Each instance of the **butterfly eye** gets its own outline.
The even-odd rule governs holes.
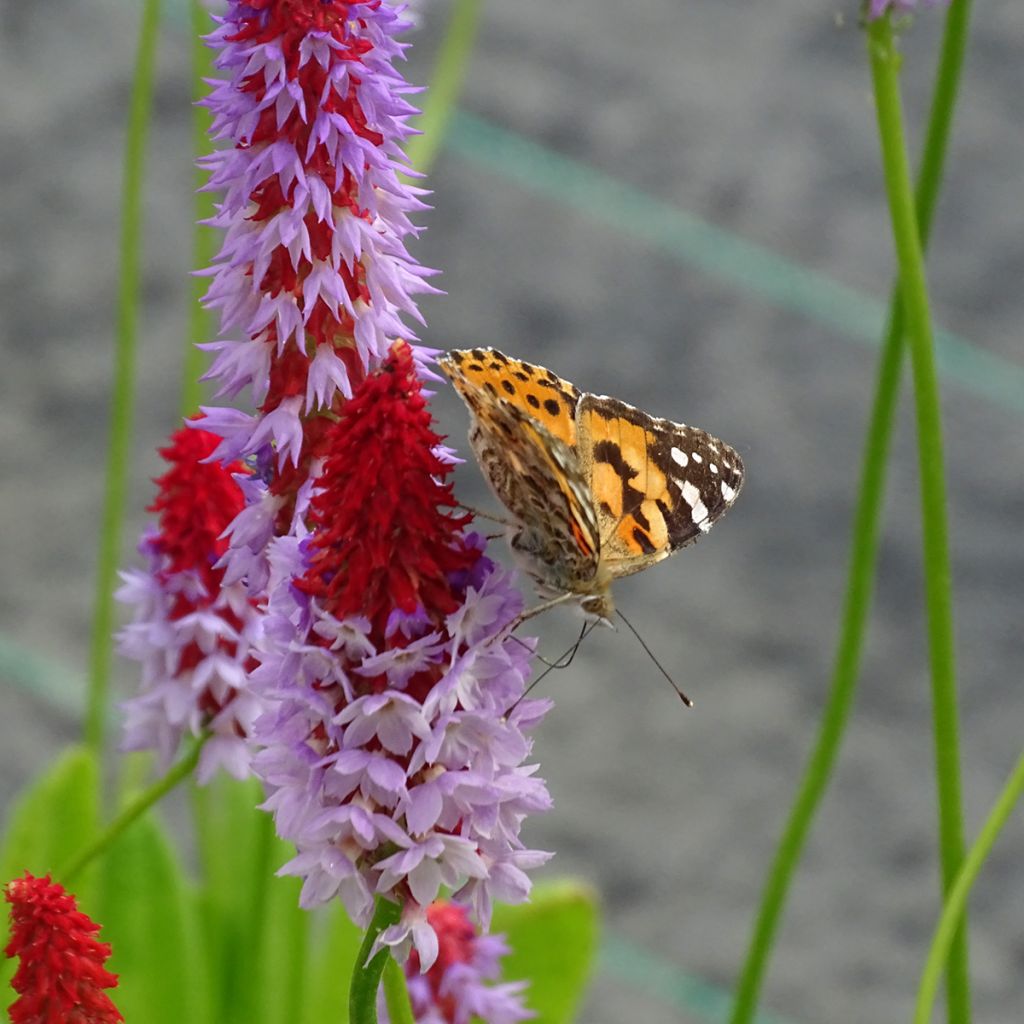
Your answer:
[[[613,628],[611,621],[611,615],[615,612],[609,594],[596,594],[583,597],[579,602],[580,606],[586,615],[593,617],[602,624]]]

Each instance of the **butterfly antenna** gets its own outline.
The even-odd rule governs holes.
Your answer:
[[[547,667],[527,688],[523,693],[507,711],[506,715],[510,714],[552,670],[565,668],[570,665],[583,640],[594,627],[595,622],[585,622],[582,628],[580,635],[571,647],[553,663],[547,661],[538,655],[536,655]],[[529,646],[515,636],[511,637],[525,646]]]
[[[658,660],[640,635],[620,610],[616,609],[618,615],[630,630],[659,670],[675,691],[678,696],[687,707],[693,707],[693,702],[683,693],[675,682]]]
[[[513,634],[509,634],[510,638],[514,640],[529,651],[539,661],[550,669],[563,669],[570,665],[582,641],[588,630],[589,623],[584,623],[579,638],[561,655],[553,662],[549,661],[539,654],[537,654],[529,644]]]

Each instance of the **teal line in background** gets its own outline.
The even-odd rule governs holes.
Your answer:
[[[74,719],[80,719],[84,712],[85,676],[79,671],[66,668],[54,659],[39,654],[15,641],[6,635],[0,634],[0,680],[12,689],[44,701],[62,714]]]
[[[599,951],[598,966],[604,976],[618,979],[662,1003],[693,1015],[695,1024],[724,1024],[728,1019],[733,1000],[731,992],[683,972],[675,965],[626,940],[613,936],[604,936]],[[782,1018],[759,1011],[754,1018],[754,1024],[790,1024]]]
[[[445,148],[456,155],[553,202],[578,211],[590,219],[652,244],[672,257],[836,330],[841,335],[877,348],[885,324],[886,306],[876,299],[790,261],[771,250],[745,240],[575,160],[563,156],[460,109],[453,118]],[[1019,413],[1024,413],[1024,368],[990,353],[949,332],[936,333],[936,359],[943,374],[968,389]]]

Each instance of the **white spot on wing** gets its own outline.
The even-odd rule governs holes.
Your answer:
[[[675,463],[684,468],[688,465],[689,460],[687,455],[677,447],[672,447],[670,455]]]
[[[691,508],[691,520],[703,530],[705,521],[708,516],[708,511],[702,500],[699,489],[688,481],[684,481],[682,488],[682,496],[684,500]]]
[[[695,452],[692,455],[692,459],[698,464],[703,461],[702,457],[699,453]]]
[[[721,483],[721,492],[724,499],[728,502],[733,500],[737,492],[723,480]]]

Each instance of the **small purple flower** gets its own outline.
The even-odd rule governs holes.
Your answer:
[[[438,948],[434,965],[422,972],[419,957],[414,953],[406,963],[406,978],[416,1024],[469,1024],[473,1020],[486,1024],[515,1024],[536,1016],[524,1006],[522,997],[526,982],[500,982],[500,959],[510,951],[500,936],[478,935],[463,907],[456,903],[439,900],[419,914],[419,927],[429,927],[436,938]],[[381,997],[378,1001],[378,1018],[384,1024],[389,1020]]]

